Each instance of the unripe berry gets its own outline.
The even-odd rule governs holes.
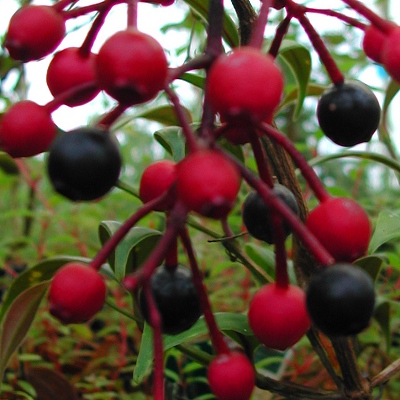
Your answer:
[[[61,42],[64,37],[66,29],[63,17],[51,6],[33,5],[26,5],[19,9],[11,18],[4,42],[4,45],[13,59],[25,62],[39,59],[46,56],[55,50]]]
[[[317,110],[317,116],[320,127],[327,137],[340,146],[344,146],[348,147],[365,142],[369,141],[379,125],[381,112],[379,103],[376,97],[369,87],[361,82],[357,81],[349,81],[339,84],[334,84],[327,88],[318,101]]]
[[[248,316],[249,324],[255,335],[266,347],[279,350],[284,350],[298,342],[310,327],[310,321],[306,309],[305,294],[303,290],[297,286],[291,285],[281,287],[275,283],[271,283],[264,286],[256,292],[251,301],[249,307]]]
[[[166,334],[175,335],[187,330],[198,320],[201,314],[201,307],[200,302],[190,269],[179,265],[175,268],[163,266],[158,268],[151,278],[150,284],[155,303],[161,317],[162,327],[162,331]],[[150,315],[145,295],[143,291],[140,292],[140,308],[144,319],[150,323]]]
[[[55,54],[49,65],[47,70],[46,81],[49,89],[53,96],[55,97],[67,91],[78,87],[85,84],[95,83],[96,79],[95,68],[95,63],[96,55],[91,53],[86,56],[81,56],[79,48],[67,48]],[[100,90],[96,88],[82,92],[76,95],[72,98],[65,101],[65,104],[71,107],[82,105],[92,100],[98,94]]]
[[[128,29],[116,33],[107,40],[100,49],[97,58],[96,67],[98,82],[101,88],[105,90],[108,94],[121,103],[128,104],[136,104],[148,101],[155,97],[159,91],[163,89],[167,74],[168,65],[166,57],[162,47],[154,38],[133,28]]]
[[[102,129],[94,127],[88,127],[86,128],[79,128],[67,133],[60,134],[53,143],[50,149],[47,165],[47,169],[50,180],[55,190],[72,201],[88,201],[97,199],[108,193],[114,186],[117,182],[121,170],[122,160],[118,143],[115,138],[111,133]]]
[[[374,310],[375,298],[374,286],[371,278],[363,269],[351,264],[338,264],[327,267],[319,272],[310,279],[307,290],[306,299],[308,312],[314,324],[324,333],[331,336],[345,336],[358,334],[368,326]]]
[[[8,109],[2,117],[0,123],[0,144],[1,148],[14,158],[23,157],[30,157],[41,153],[47,151],[57,134],[57,128],[46,108],[30,100],[25,100],[14,104]]]
[[[338,197],[336,198],[331,198],[321,203],[309,213],[306,223],[307,228],[311,231],[331,255],[338,261],[352,262],[358,258],[365,255],[367,251],[372,232],[371,224],[368,215],[358,203],[351,199]]]
[[[172,185],[176,179],[176,163],[170,160],[162,160],[152,164],[146,168],[141,177],[139,192],[139,196],[143,203],[146,203],[164,194]],[[165,211],[172,206],[171,200],[167,202],[164,202],[154,209],[160,211]]]
[[[106,296],[106,285],[101,275],[94,269],[84,264],[71,262],[65,265],[56,272],[50,285],[49,293],[48,297],[50,306],[50,313],[64,324],[77,323],[81,323],[85,322],[94,316],[103,307]]]
[[[214,395],[220,400],[246,400],[250,399],[255,383],[255,373],[252,365],[245,355],[239,352],[233,352],[228,354],[219,354],[212,360],[208,368],[207,378],[211,389]]]
[[[283,89],[283,79],[281,71],[270,56],[262,53],[257,49],[250,47],[242,47],[235,50],[229,55],[221,55],[212,65],[209,72],[207,89],[209,94],[210,105],[218,112],[225,121],[242,118],[255,123],[263,121],[271,115],[280,102]]]
[[[177,164],[177,192],[178,196],[189,209],[207,217],[218,219],[226,216],[232,208],[240,188],[240,184],[241,178],[238,170],[234,164],[222,154],[218,152],[210,150],[200,150],[189,155]]]
[[[387,37],[384,42],[384,46],[382,52],[382,62],[386,70],[392,78],[398,82],[400,82],[400,61],[399,63],[400,55],[400,26],[391,31]]]

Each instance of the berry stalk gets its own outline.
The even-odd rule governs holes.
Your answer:
[[[264,38],[264,33],[268,20],[269,10],[274,0],[262,0],[261,6],[258,17],[255,22],[253,28],[252,34],[249,41],[248,45],[257,49],[261,49],[263,44]]]
[[[275,278],[277,286],[281,288],[287,288],[289,285],[289,279],[287,267],[287,257],[285,243],[285,237],[281,217],[275,214],[271,215],[273,230],[273,235],[275,250],[275,257],[276,267],[275,265],[276,274]]]
[[[274,38],[272,42],[268,54],[275,58],[276,58],[283,40],[289,28],[292,17],[291,15],[288,15],[278,26],[275,32],[275,34]]]
[[[250,141],[253,152],[255,158],[260,178],[270,187],[273,187],[274,183],[272,177],[271,172],[266,160],[267,160],[259,139],[257,135],[256,130],[252,127],[250,127],[249,135],[250,137]]]

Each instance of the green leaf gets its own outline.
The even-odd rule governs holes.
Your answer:
[[[300,92],[299,87],[295,87],[295,88],[291,90],[287,93],[285,95],[279,106],[278,111],[291,104],[297,101],[300,95]],[[326,88],[326,86],[317,84],[316,84],[311,83],[307,85],[305,97],[312,96],[318,97],[322,95]]]
[[[185,157],[185,141],[182,133],[182,129],[178,126],[168,127],[161,130],[155,132],[154,135],[155,138],[168,153],[173,157],[174,161],[178,162]]]
[[[383,210],[379,215],[376,224],[375,230],[372,236],[369,246],[368,252],[372,253],[378,249],[381,245],[389,241],[400,237],[400,212],[398,212],[387,210]]]
[[[13,158],[6,153],[2,152],[0,152],[0,167],[6,174],[11,175],[18,175],[19,173],[19,169]]]
[[[147,258],[153,250],[162,234],[159,231],[143,227],[133,227],[116,248],[115,251],[110,254],[109,263],[115,274],[115,278],[120,281],[129,273],[131,272],[141,265]],[[99,237],[102,244],[103,244],[118,230],[122,223],[115,221],[103,221],[99,226]]]
[[[238,29],[232,19],[228,14],[224,13],[223,30],[222,34],[223,38],[229,46],[233,48],[239,46],[239,40]],[[199,15],[205,24],[207,24],[208,16],[209,2],[201,0],[184,0],[194,12]]]
[[[9,308],[4,320],[0,337],[0,377],[2,378],[6,367],[11,356],[21,343],[28,331],[33,321],[41,301],[50,282],[46,281],[30,287],[19,295],[13,302]]]
[[[296,80],[298,88],[297,101],[294,115],[295,119],[300,113],[307,91],[311,70],[311,56],[309,50],[295,41],[289,40],[284,40],[281,45],[278,57],[283,60],[292,72]]]
[[[275,259],[274,252],[270,248],[252,243],[246,243],[244,246],[244,250],[247,255],[260,267],[270,276],[275,276]]]
[[[133,379],[136,384],[142,382],[149,372],[152,366],[153,360],[153,337],[152,328],[146,323],[144,328],[138,357],[134,372]],[[220,330],[236,332],[244,336],[252,336],[253,334],[248,324],[247,316],[243,314],[227,313],[215,313],[215,319]],[[190,329],[177,335],[164,335],[163,338],[164,352],[180,344],[200,338],[208,333],[208,329],[203,317],[201,317]]]
[[[184,73],[178,78],[189,83],[201,89],[203,89],[205,85],[205,77],[201,76],[191,73]]]
[[[5,314],[16,298],[22,293],[31,287],[51,279],[56,271],[62,266],[69,262],[76,262],[89,263],[90,259],[80,257],[66,256],[58,256],[60,257],[51,258],[43,261],[28,269],[19,275],[12,283],[7,292],[2,304],[0,311],[0,321],[2,320]]]
[[[390,317],[391,312],[390,302],[382,299],[377,301],[375,308],[373,317],[377,322],[383,331],[386,343],[386,347],[387,351],[389,351],[391,343]]]
[[[174,126],[179,125],[179,121],[177,117],[173,106],[169,105],[164,105],[158,107],[147,110],[135,115],[135,118],[142,118],[158,122],[167,126]],[[190,123],[192,122],[192,117],[190,111],[186,108],[182,106],[182,107],[186,114],[187,118]]]
[[[377,278],[384,262],[383,258],[375,255],[371,255],[369,256],[363,257],[355,261],[354,264],[358,265],[360,267],[371,276],[371,278],[375,281]]]

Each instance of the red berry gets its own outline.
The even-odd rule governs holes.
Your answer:
[[[338,261],[352,262],[358,258],[365,255],[367,251],[372,231],[370,221],[368,216],[364,210],[358,203],[351,199],[337,197],[339,198],[331,198],[323,202],[311,211],[306,221],[306,225],[315,236],[334,258]]]
[[[26,5],[18,10],[11,18],[4,42],[4,45],[13,59],[26,62],[39,59],[46,56],[55,50],[61,42],[64,37],[66,31],[65,24],[63,17],[52,6],[32,5]]]
[[[310,322],[306,308],[305,294],[303,290],[297,286],[291,285],[285,287],[281,287],[275,283],[264,285],[254,296],[250,303],[248,314],[249,324],[255,335],[266,347],[279,350],[284,350],[298,342],[310,327]]]
[[[385,68],[391,77],[400,83],[400,27],[396,27],[398,28],[393,29],[384,42],[384,46],[382,50],[382,62]]]
[[[162,47],[154,38],[133,28],[118,32],[108,39],[101,48],[97,57],[96,68],[99,85],[103,89],[111,96],[119,102],[127,104],[136,104],[145,102],[154,98],[163,87],[166,79],[168,66],[166,57]]]
[[[382,63],[382,51],[387,35],[372,24],[365,29],[362,43],[363,49],[365,53],[369,58],[378,63]]]
[[[227,121],[241,117],[256,123],[266,120],[271,115],[281,99],[283,88],[283,78],[280,70],[269,55],[262,54],[259,50],[249,47],[242,47],[236,50],[229,55],[221,55],[210,68],[207,87],[209,94],[210,103],[215,112],[220,113],[222,118]]]
[[[0,144],[1,148],[14,158],[21,157],[28,157],[36,155],[48,150],[48,149],[56,136],[57,128],[46,109],[34,102],[27,100],[16,103],[10,107],[3,116],[0,122]]]
[[[163,0],[139,0],[146,3],[157,4],[165,7],[174,4],[175,0]]]
[[[238,170],[234,164],[222,154],[218,152],[210,150],[201,150],[191,154],[184,159],[178,164],[177,173],[177,190],[178,196],[188,208],[204,216],[217,219],[225,217],[232,209],[240,187],[240,175]]]
[[[101,275],[94,269],[84,264],[71,262],[65,265],[56,272],[51,283],[48,297],[50,305],[50,313],[64,324],[85,322],[94,316],[101,309],[104,304],[106,296],[106,285]]]
[[[139,192],[139,196],[143,203],[146,203],[160,196],[166,192],[176,180],[176,163],[170,160],[163,160],[154,163],[147,167],[143,173],[141,178]],[[164,202],[154,209],[160,211],[165,211],[171,207],[171,202]]]
[[[220,400],[248,400],[250,397],[253,391],[255,383],[255,373],[252,365],[245,355],[239,352],[234,352],[227,354],[221,354],[215,357],[211,362],[208,368],[208,372],[207,376],[210,387],[214,395]]]
[[[81,55],[79,48],[67,48],[55,54],[55,55],[50,63],[47,71],[46,80],[50,91],[54,97],[62,93],[85,84],[93,83],[96,81],[95,66],[96,55],[91,53],[86,56]],[[66,101],[65,104],[71,107],[84,104],[92,100],[99,93],[99,89],[95,88],[81,93]]]

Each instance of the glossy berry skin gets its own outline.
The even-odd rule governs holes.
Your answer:
[[[226,354],[219,354],[212,360],[208,367],[207,377],[212,393],[220,400],[249,400],[254,389],[255,381],[255,373],[252,364],[244,354],[239,352],[233,352]]]
[[[239,118],[256,123],[266,120],[278,105],[282,96],[283,86],[283,78],[281,72],[271,56],[261,53],[258,49],[244,46],[235,50],[229,55],[221,55],[212,65],[209,72],[207,89],[209,94],[210,104],[215,112],[220,113],[222,119],[228,122]]]
[[[168,66],[166,57],[162,47],[154,38],[133,28],[128,29],[116,33],[107,40],[100,49],[97,58],[96,67],[97,76],[99,85],[103,89],[112,97],[121,103],[131,105],[145,102],[154,98],[163,87],[166,79]]]
[[[343,336],[356,335],[368,327],[374,310],[375,298],[374,286],[371,277],[363,270],[355,265],[343,263],[330,266],[327,267],[312,277],[307,288],[306,297],[307,309],[313,323],[324,333],[329,336]]]
[[[366,254],[369,244],[372,232],[371,224],[368,215],[358,203],[351,199],[339,197],[335,198],[331,198],[321,203],[309,213],[306,223],[307,228],[311,231],[330,254],[334,257],[336,261],[352,262]]]
[[[53,143],[49,151],[49,156],[47,162],[47,169],[50,180],[55,190],[62,195],[73,201],[88,201],[97,199],[105,195],[114,187],[119,177],[122,161],[118,144],[112,134],[102,129],[94,127],[88,127],[86,128],[79,128],[70,132],[60,134]]]
[[[33,5],[26,5],[19,9],[11,18],[5,38],[4,45],[13,59],[26,62],[42,58],[50,54],[56,49],[63,39],[66,31],[65,24],[63,17],[51,6]]]
[[[372,24],[365,29],[362,44],[363,49],[366,55],[372,60],[380,64],[382,63],[382,54],[387,35]]]
[[[325,135],[335,143],[341,146],[350,147],[363,142],[368,142],[378,127],[380,119],[380,106],[376,97],[369,87],[361,82],[357,81],[348,81],[341,84],[332,85],[325,90],[318,102],[317,109],[317,117],[320,126]]]
[[[104,304],[106,296],[106,286],[104,280],[98,271],[84,264],[71,262],[65,265],[56,272],[51,283],[48,296],[50,313],[64,324],[79,323],[83,323],[90,319],[101,310]]]
[[[1,148],[14,158],[34,156],[43,152],[47,151],[57,134],[57,128],[48,112],[45,108],[30,100],[25,100],[14,104],[5,112],[0,121],[0,144]]]
[[[222,154],[218,152],[210,150],[199,150],[189,155],[177,164],[177,194],[180,200],[191,210],[201,215],[216,219],[223,218],[229,213],[233,206],[240,188],[241,178],[238,170],[234,164]]]
[[[178,264],[176,268],[160,266],[153,275],[150,283],[155,303],[161,317],[163,334],[175,335],[187,330],[197,321],[201,314],[201,307],[199,298],[195,287],[190,269]],[[145,320],[150,323],[150,317],[147,302],[143,291],[140,292],[140,309]]]
[[[270,244],[274,243],[273,234],[273,230],[271,218],[271,212],[270,207],[265,204],[260,195],[256,191],[251,191],[243,204],[242,213],[243,222],[250,234],[257,239],[262,240]],[[286,187],[280,184],[275,184],[272,190],[275,195],[282,201],[297,215],[299,214],[299,208],[294,194]],[[283,230],[286,237],[291,233],[291,227],[285,222],[283,222]]]
[[[84,85],[96,82],[95,66],[96,54],[90,53],[86,56],[82,56],[78,48],[67,48],[55,54],[48,67],[46,77],[46,82],[51,93],[55,97],[65,92]],[[65,101],[65,104],[71,107],[82,105],[94,99],[100,90],[96,88],[90,90],[86,90]]]
[[[249,307],[248,316],[249,324],[255,335],[266,347],[279,350],[285,350],[297,343],[308,330],[310,326],[310,320],[307,313],[306,307],[305,294],[302,289],[294,285],[282,286],[282,287],[275,283],[265,285],[256,292],[251,301]]]
[[[147,167],[143,173],[141,178],[139,190],[139,196],[143,203],[146,203],[157,198],[166,192],[173,185],[176,180],[176,163],[170,160],[162,160],[154,163]],[[154,209],[157,211],[165,211],[171,208],[173,201],[169,200],[164,202]]]
[[[384,45],[382,52],[382,62],[386,70],[392,78],[398,82],[400,82],[400,65],[399,61],[400,53],[400,27],[397,27],[389,34],[385,40]]]

